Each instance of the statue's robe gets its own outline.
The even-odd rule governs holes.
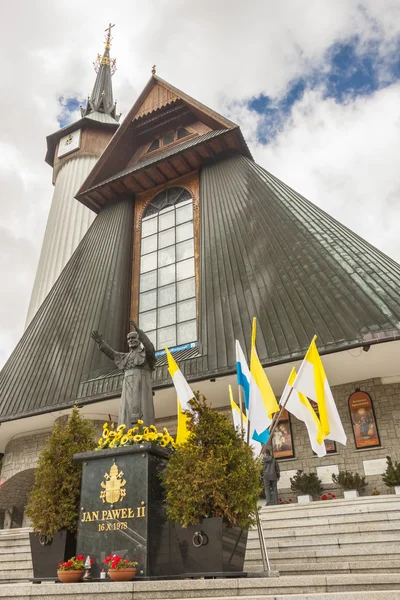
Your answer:
[[[103,341],[98,345],[101,351],[114,361],[116,365],[119,369],[124,370],[124,377],[118,422],[119,425],[125,424],[127,429],[135,425],[139,419],[143,420],[144,425],[148,426],[155,423],[155,419],[151,378],[151,373],[154,368],[155,360],[155,353],[153,345],[141,330],[140,335],[141,344],[128,353],[116,352]]]

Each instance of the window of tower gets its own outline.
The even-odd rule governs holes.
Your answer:
[[[173,347],[197,341],[195,268],[194,249],[193,204],[190,192],[183,187],[173,187],[161,192],[149,203],[142,218],[139,305],[139,326],[144,330],[155,345],[156,350],[162,350],[164,346]]]

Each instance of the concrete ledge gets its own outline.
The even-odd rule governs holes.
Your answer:
[[[164,600],[169,599],[182,600],[188,598],[256,598],[284,600],[285,597],[293,600],[297,597],[302,600],[324,598],[328,600],[353,600],[357,599],[384,600],[399,598],[397,592],[400,588],[400,574],[379,574],[343,575],[339,578],[335,575],[314,575],[284,576],[276,578],[225,579],[158,581],[118,583],[111,582],[82,584],[28,584],[0,585],[0,598],[22,600],[34,599],[53,600],[95,600],[112,597],[122,600]]]

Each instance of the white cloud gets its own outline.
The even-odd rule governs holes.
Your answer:
[[[278,99],[293,78],[328,68],[326,50],[334,44],[358,36],[360,53],[373,43],[379,47],[379,76],[384,82],[390,78],[390,61],[398,39],[400,26],[400,6],[397,0],[337,0],[330,2],[315,0],[251,0],[204,0],[200,4],[178,0],[121,0],[112,5],[104,0],[57,2],[50,0],[15,0],[0,4],[0,19],[4,24],[0,43],[2,56],[2,92],[0,96],[0,237],[0,277],[4,291],[0,296],[0,364],[6,359],[22,332],[36,265],[52,195],[51,170],[44,162],[45,136],[58,129],[59,97],[87,97],[95,78],[90,64],[102,47],[103,32],[110,19],[115,25],[112,51],[118,60],[118,69],[114,77],[114,93],[119,108],[125,115],[149,77],[152,64],[156,62],[160,76],[222,112],[233,106],[259,162],[393,255],[399,256],[393,219],[396,214],[397,190],[394,163],[397,151],[398,113],[396,103],[397,85],[366,99],[341,107],[315,93],[308,94],[295,108],[291,119],[270,147],[258,146],[254,133],[259,118],[245,108],[244,100],[262,93]],[[361,200],[365,209],[362,224],[359,209]]]
[[[393,258],[400,262],[400,242],[398,238],[398,224],[400,217],[400,181],[397,158],[400,153],[400,84],[394,84],[368,97],[361,97],[342,105],[331,98],[324,98],[322,91],[309,91],[294,105],[291,116],[282,130],[271,143],[265,146],[253,141],[252,147],[256,161],[272,173]],[[250,113],[249,122],[254,128],[254,116]],[[242,108],[240,112],[242,120],[246,120]]]

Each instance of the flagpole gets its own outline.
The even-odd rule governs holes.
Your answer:
[[[242,389],[241,385],[238,385],[239,404],[240,414],[241,432],[243,432],[243,406],[242,393]]]

